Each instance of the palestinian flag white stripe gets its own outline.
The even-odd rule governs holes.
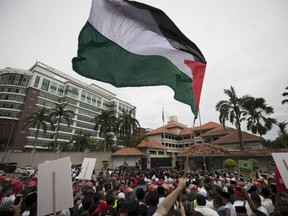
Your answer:
[[[136,8],[128,3],[121,1],[116,1],[98,0],[93,2],[93,4],[88,22],[104,36],[128,51],[140,55],[156,55],[163,56],[170,60],[174,64],[183,72],[192,78],[192,74],[190,68],[184,63],[183,59],[195,61],[193,55],[183,51],[175,49],[163,35],[158,26],[155,22],[151,14],[149,11]]]

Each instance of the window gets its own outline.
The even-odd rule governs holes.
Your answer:
[[[83,89],[82,92],[81,97],[81,101],[85,101],[86,97],[86,93]]]
[[[9,73],[1,75],[0,80],[0,84],[5,84],[14,85],[23,86],[27,87],[30,79],[30,76],[25,75],[21,74],[18,74]]]
[[[79,93],[79,89],[76,88],[72,86],[67,85],[65,89],[65,94],[69,96],[74,98],[78,98]]]
[[[34,83],[34,87],[37,88],[38,88],[39,83],[40,79],[40,78],[41,77],[37,76]]]
[[[222,169],[223,167],[222,158],[218,157],[214,157],[216,158],[213,158],[213,165],[212,165],[214,169]]]
[[[46,79],[44,79],[42,83],[41,89],[47,91],[48,91],[50,85],[50,81]]]
[[[52,82],[50,86],[50,88],[49,92],[53,94],[56,94],[57,88],[57,83],[53,82]]]
[[[91,103],[91,101],[92,95],[89,93],[87,93],[86,103],[87,101],[87,103]]]
[[[58,91],[57,94],[61,96],[63,95],[64,90],[64,86],[63,85],[59,85],[58,87]]]

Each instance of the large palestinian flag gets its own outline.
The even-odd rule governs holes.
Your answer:
[[[197,118],[202,85],[205,72],[206,62],[203,55],[196,45],[187,38],[164,12],[158,9],[138,2],[118,0],[93,0],[90,16],[87,22],[79,34],[78,55],[72,61],[74,71],[86,77],[97,80],[109,83],[117,87],[153,86],[164,85],[171,87],[175,93],[174,98],[179,101],[191,106],[193,113]]]

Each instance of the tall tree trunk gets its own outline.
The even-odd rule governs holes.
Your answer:
[[[39,129],[38,127],[35,133],[35,139],[33,145],[33,150],[37,149],[36,148],[36,144],[38,140],[39,130]]]
[[[243,139],[242,132],[241,128],[240,123],[239,121],[236,121],[236,126],[238,134],[239,142],[239,144],[240,150],[244,150],[244,144]]]
[[[261,133],[260,136],[261,142],[260,140],[263,149],[264,151],[265,160],[267,171],[268,172],[269,172],[269,168],[267,156],[265,148],[263,144],[263,141]]]
[[[55,129],[54,144],[53,148],[54,152],[56,152],[58,148],[57,142],[59,135],[58,131],[59,133],[60,123],[59,116],[57,122],[57,127]]]

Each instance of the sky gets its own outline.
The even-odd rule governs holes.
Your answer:
[[[263,97],[269,105],[274,108],[274,114],[270,116],[275,118],[280,122],[284,121],[288,122],[288,105],[282,105],[281,100],[286,99],[282,95],[288,85],[288,0],[202,0],[183,0],[179,1],[165,0],[138,0],[138,1],[161,9],[169,16],[183,33],[200,48],[207,61],[207,65],[200,103],[200,114],[195,125],[205,124],[210,121],[219,122],[219,112],[214,108],[218,101],[228,99],[223,90],[233,86],[238,97],[249,94],[254,97]],[[155,129],[163,125],[162,118],[162,112],[164,108],[165,124],[171,116],[177,116],[178,121],[192,128],[194,116],[189,106],[173,99],[174,93],[169,87],[163,86],[152,87],[116,88],[109,84],[85,78],[73,71],[71,61],[77,54],[78,36],[89,16],[92,0],[0,0],[0,69],[9,67],[29,70],[37,60],[78,79],[89,84],[94,83],[116,94],[119,98],[136,106],[136,115],[141,127]],[[274,140],[277,135],[278,129],[276,126],[263,137]],[[246,131],[246,125],[244,121],[241,128]],[[228,127],[232,125],[227,122]]]

